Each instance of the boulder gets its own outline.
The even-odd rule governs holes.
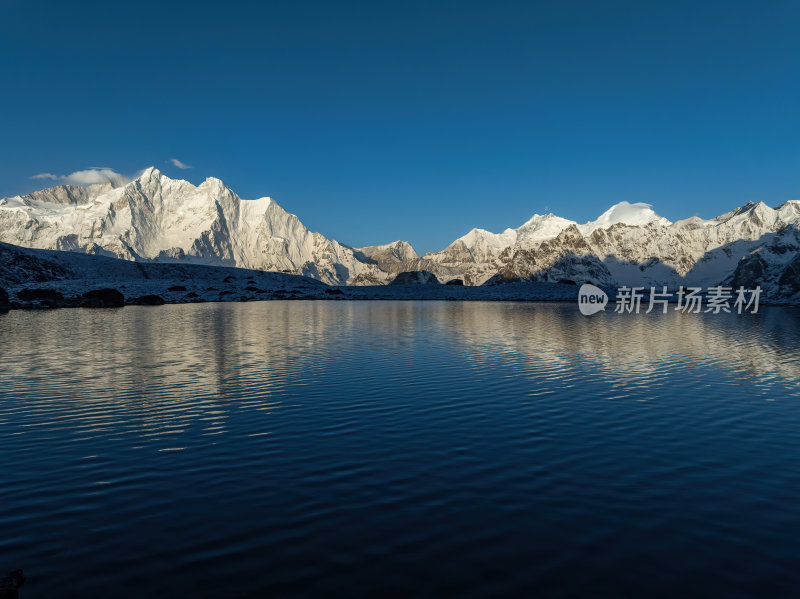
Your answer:
[[[81,296],[80,306],[87,308],[99,308],[122,307],[125,303],[125,299],[122,293],[115,289],[106,288],[88,291]]]
[[[456,278],[456,279],[447,280],[446,285],[457,286],[463,286],[465,282],[461,279]]]

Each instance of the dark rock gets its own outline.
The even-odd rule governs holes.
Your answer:
[[[22,569],[17,569],[4,576],[0,577],[0,599],[18,599],[20,591],[18,590],[25,584],[26,580]]]
[[[57,263],[45,258],[50,253],[42,251],[34,251],[3,243],[0,243],[0,277],[7,285],[26,285],[34,282],[39,283],[51,282],[68,278],[75,278],[75,273]]]
[[[434,274],[428,271],[422,270],[420,271],[412,271],[402,272],[397,275],[394,280],[389,283],[391,285],[406,284],[441,284]]]
[[[184,296],[186,300],[187,299],[193,299],[199,297],[197,293],[193,292],[189,292]]]
[[[339,289],[325,289],[324,293],[331,295],[344,295],[343,291]]]
[[[228,283],[233,282],[235,279],[231,274],[223,279],[223,282]]]
[[[27,302],[33,301],[37,301],[56,304],[63,302],[64,298],[63,294],[53,289],[41,288],[38,289],[26,288],[18,292],[17,296],[19,300]]]
[[[798,255],[790,262],[784,270],[779,280],[779,284],[782,286],[788,287],[792,293],[800,291],[800,255]]]
[[[523,279],[520,277],[507,272],[498,273],[489,278],[488,280],[483,283],[483,286],[493,286],[500,285],[508,283],[514,283],[521,282]]]
[[[245,289],[246,291],[251,292],[259,292],[262,291],[258,288],[252,285],[248,285]]]
[[[446,285],[457,286],[463,286],[465,282],[461,279],[459,279],[455,278],[457,279],[452,279],[446,282]]]
[[[225,290],[224,290],[219,293],[219,294],[222,298],[222,296],[231,295],[233,292]]]
[[[122,307],[125,303],[124,295],[116,289],[107,288],[88,291],[82,295],[82,299],[80,303],[80,307],[91,308],[99,308]]]
[[[568,279],[560,279],[556,281],[558,282],[556,283],[562,284],[573,285],[577,285],[577,284],[574,280]]]
[[[0,312],[4,312],[9,310],[11,306],[10,304],[9,297],[7,293],[4,289],[0,287]]]
[[[181,285],[175,285],[168,288],[168,291],[173,292],[186,291],[186,287]]]
[[[165,305],[165,300],[160,296],[150,294],[152,295],[146,295],[136,298],[130,302],[132,305],[153,306]]]
[[[748,289],[753,289],[762,282],[767,269],[767,265],[765,261],[758,253],[751,254],[742,258],[737,265],[731,283],[731,287],[735,290],[741,287]]]
[[[365,273],[361,273],[355,277],[355,279],[349,284],[358,286],[365,285],[383,285],[383,281],[374,276],[370,274]]]

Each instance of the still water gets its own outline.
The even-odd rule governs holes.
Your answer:
[[[21,566],[29,577],[22,597],[160,597],[447,596],[797,596],[800,573],[800,310],[764,307],[757,315],[580,315],[575,305],[430,302],[263,302],[8,313],[0,319],[0,574]]]

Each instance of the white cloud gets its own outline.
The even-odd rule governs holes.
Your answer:
[[[108,168],[102,168],[94,167],[89,169],[74,172],[62,178],[65,182],[78,185],[88,185],[92,184],[110,182],[115,185],[125,185],[130,179]]]
[[[184,169],[183,170],[192,168],[192,167],[186,164],[185,164],[176,158],[171,158],[169,161],[175,166],[180,169]]]
[[[68,184],[79,185],[88,185],[109,182],[116,186],[120,186],[129,182],[129,178],[116,172],[112,169],[104,167],[91,167],[88,169],[76,171],[68,175],[57,175],[50,173],[40,173],[29,177],[35,180],[46,180],[60,181]]]

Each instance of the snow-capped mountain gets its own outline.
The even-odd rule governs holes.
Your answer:
[[[537,215],[517,229],[508,229],[499,235],[475,229],[440,252],[426,254],[422,259],[428,270],[440,276],[444,270],[448,276],[459,276],[472,285],[514,280],[592,282],[608,285],[674,286],[685,285],[708,286],[746,279],[753,285],[760,283],[775,297],[790,297],[800,291],[800,282],[792,273],[800,270],[800,201],[789,201],[774,209],[763,203],[752,203],[710,220],[693,217],[672,223],[659,215],[647,204],[623,202],[612,207],[597,219],[581,225],[552,215]]]
[[[667,226],[671,224],[669,220],[658,215],[648,203],[631,203],[624,201],[611,207],[598,218],[578,227],[582,234],[587,235],[598,229],[606,229],[618,224],[622,224],[634,227],[643,227],[650,224],[661,226]]]
[[[535,214],[521,226],[515,229],[509,228],[498,235],[482,229],[474,229],[455,241],[442,251],[428,253],[422,258],[449,270],[449,274],[453,274],[452,268],[460,263],[465,268],[463,274],[468,284],[481,284],[499,272],[502,264],[506,264],[509,253],[515,249],[533,251],[543,243],[556,238],[571,226],[575,226],[581,236],[590,235],[593,231],[621,224],[633,227],[640,227],[652,224],[663,226],[669,225],[670,221],[656,214],[648,204],[622,202],[610,208],[597,219],[581,225],[575,222],[549,213],[544,215]],[[433,266],[433,271],[438,273],[437,268]]]
[[[269,198],[243,200],[217,178],[209,178],[197,187],[184,180],[172,180],[153,167],[125,185],[58,186],[29,194],[0,200],[0,241],[24,247],[90,253],[138,261],[197,263],[300,274],[331,284],[380,285],[393,281],[400,272],[427,271],[443,282],[459,279],[469,286],[523,280],[645,286],[712,285],[744,281],[760,285],[775,298],[800,298],[800,201],[790,201],[774,209],[762,203],[752,203],[712,219],[688,218],[673,223],[657,214],[649,204],[622,202],[611,207],[596,219],[582,224],[550,214],[534,215],[520,226],[497,233],[475,228],[440,251],[419,256],[406,241],[354,249],[307,229],[298,218]]]
[[[267,197],[254,200],[243,200],[217,178],[209,178],[197,187],[184,180],[173,180],[154,168],[148,168],[138,178],[123,186],[115,187],[108,183],[89,186],[58,186],[29,194],[0,200],[0,241],[26,247],[84,252],[140,261],[179,261],[301,274],[332,284],[350,284],[360,276],[379,283],[387,282],[387,274],[372,261],[363,259],[350,248],[307,229],[298,218]]]

